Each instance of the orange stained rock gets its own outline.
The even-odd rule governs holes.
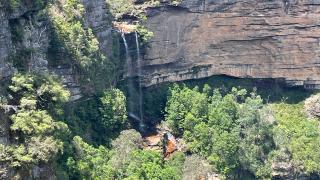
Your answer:
[[[168,133],[164,135],[164,139],[165,147],[164,156],[167,157],[178,149],[177,146],[177,142],[175,138],[172,134]]]
[[[174,141],[168,141],[167,146],[166,153],[169,154],[173,153],[177,148],[176,147],[176,142]]]

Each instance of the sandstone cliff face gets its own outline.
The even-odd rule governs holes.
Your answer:
[[[149,10],[149,19],[146,26],[155,34],[146,50],[143,67],[144,85],[148,86],[167,81],[176,81],[199,78],[223,74],[238,77],[265,78],[284,78],[289,85],[303,85],[307,88],[320,88],[320,1],[316,0],[228,0],[183,0],[179,7],[165,7]]]
[[[7,16],[5,7],[4,3],[0,2],[0,80],[4,78],[9,76],[12,72],[12,69],[11,64],[10,64],[6,61],[8,57],[10,52],[11,42],[11,35],[9,27],[9,21]]]
[[[9,9],[7,1],[0,0],[0,82],[10,76],[20,68],[19,65],[23,64],[27,64],[27,67],[22,67],[31,72],[42,72],[46,71],[58,75],[64,84],[71,92],[71,100],[76,100],[82,97],[82,94],[80,90],[80,85],[77,80],[75,73],[70,66],[71,60],[63,59],[60,65],[50,66],[50,55],[48,51],[49,47],[49,43],[52,36],[51,26],[49,20],[46,16],[41,15],[42,9],[35,6],[33,2],[28,0],[23,0],[19,6],[14,9]],[[106,5],[105,0],[81,0],[81,1],[85,8],[85,26],[90,27],[93,31],[99,41],[100,49],[106,56],[110,56],[113,44],[112,37],[112,30],[110,14]]]
[[[99,42],[100,48],[101,50],[107,57],[111,55],[113,43],[112,36],[112,29],[111,16],[107,6],[105,0],[82,0],[82,4],[83,4],[86,10],[86,17],[85,15],[86,22],[88,27],[92,28],[93,31],[97,38]]]

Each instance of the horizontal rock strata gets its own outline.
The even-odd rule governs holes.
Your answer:
[[[143,64],[143,78],[144,87],[168,81],[177,81],[200,78],[216,75],[228,75],[238,77],[263,78],[283,78],[290,85],[303,85],[307,88],[312,88],[320,89],[320,1],[312,0],[237,0],[183,0],[179,7],[164,7],[149,10],[149,19],[147,23],[148,28],[155,33],[147,48]]]

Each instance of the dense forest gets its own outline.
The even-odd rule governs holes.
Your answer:
[[[5,1],[1,0],[1,10],[13,15],[26,7],[32,7],[31,12],[23,15],[24,21],[14,19],[10,21],[10,31],[15,50],[7,58],[14,68],[14,73],[0,81],[0,124],[0,134],[5,134],[7,141],[0,141],[0,179],[135,179],[158,180],[243,179],[320,179],[320,96],[316,90],[308,90],[301,87],[288,87],[282,80],[266,79],[235,78],[224,75],[178,82],[169,82],[142,88],[140,74],[131,77],[126,59],[131,58],[140,58],[140,52],[132,51],[128,52],[127,41],[144,51],[153,35],[143,23],[148,19],[145,9],[165,6],[175,7],[182,1],[176,0],[161,1],[153,0],[108,0],[104,2],[108,10],[106,25],[115,27],[112,33],[113,40],[109,41],[110,51],[103,52],[95,33],[85,20],[86,10],[81,0],[11,0]],[[33,28],[44,22],[49,33],[47,59],[48,70],[38,69],[31,65],[34,57],[39,56],[39,47],[25,47],[26,33],[32,32]],[[81,97],[77,98],[64,78],[50,69],[58,69],[62,66],[69,66],[81,92]],[[134,25],[128,24],[127,19],[133,20]],[[41,33],[32,38],[41,37]]]

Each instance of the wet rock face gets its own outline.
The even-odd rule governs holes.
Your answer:
[[[243,1],[237,0],[183,0],[179,7],[166,7],[150,10],[148,14],[150,15],[147,26],[155,35],[146,49],[146,53],[144,57],[144,85],[148,86],[167,81],[176,81],[199,78],[223,74],[238,77],[267,78],[284,78],[289,85],[303,85],[307,88],[320,88],[320,7],[320,1],[310,0],[247,0]]]

